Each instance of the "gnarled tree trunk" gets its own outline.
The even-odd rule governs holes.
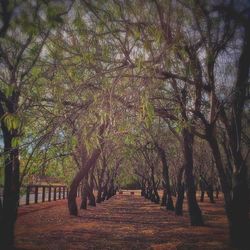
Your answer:
[[[88,205],[92,206],[96,206],[96,202],[94,194],[94,174],[92,169],[90,176],[90,178],[89,182],[90,182],[88,186],[88,197],[89,201]]]
[[[164,204],[165,205],[167,210],[171,210],[174,211],[174,207],[172,197],[170,184],[168,166],[166,156],[166,154],[163,148],[161,148],[157,143],[156,145],[157,149],[159,154],[161,158],[162,163],[162,167],[163,185],[164,191],[163,195],[162,204]]]
[[[101,150],[99,147],[97,150],[96,148],[87,162],[78,172],[75,176],[70,186],[70,189],[68,197],[68,206],[70,215],[72,215],[77,216],[78,214],[77,204],[76,201],[77,193],[77,189],[80,183],[88,173],[91,168],[95,166],[97,160],[101,152]]]
[[[97,190],[98,188],[97,193],[97,197],[96,201],[97,203],[101,203],[102,201],[103,185],[104,179],[105,169],[107,168],[107,164],[105,156],[103,156],[102,162],[102,166],[100,176],[98,176],[98,185]]]
[[[187,128],[183,128],[182,132],[183,138],[184,163],[185,169],[185,177],[187,188],[187,197],[188,205],[190,220],[192,226],[201,226],[204,224],[203,221],[201,211],[198,205],[196,198],[196,193],[194,180],[193,171],[193,141],[194,135],[190,132],[189,132]]]
[[[87,209],[87,201],[89,189],[88,184],[88,176],[87,174],[84,178],[83,182],[83,186],[81,192],[81,202],[80,209]]]
[[[151,176],[152,186],[151,201],[156,203],[157,205],[160,201],[160,198],[158,193],[157,186],[155,181],[154,172],[154,167],[151,167]]]
[[[19,158],[19,152],[18,147],[12,147],[12,141],[18,134],[17,130],[9,130],[4,123],[3,119],[1,119],[1,126],[3,134],[4,146],[4,153],[5,157],[4,164],[4,180],[3,199],[0,212],[0,249],[11,249],[14,244],[14,230],[15,224],[17,217],[19,198],[20,187],[19,180],[19,169],[20,165]],[[9,103],[10,107],[14,114],[15,106],[13,103]],[[1,106],[0,114],[3,115],[3,111]]]
[[[177,197],[175,207],[175,214],[178,215],[183,215],[183,204],[185,188],[183,183],[182,180],[184,169],[184,165],[179,171],[177,178]]]

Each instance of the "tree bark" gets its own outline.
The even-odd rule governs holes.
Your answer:
[[[190,221],[192,226],[200,226],[204,225],[202,217],[202,214],[197,202],[196,197],[196,193],[194,180],[193,171],[193,143],[194,135],[190,132],[189,132],[187,128],[183,128],[182,132],[183,138],[184,161],[185,171],[185,177],[187,188],[187,198],[189,211]]]
[[[164,187],[164,183],[162,183],[163,187],[163,193],[162,197],[161,206],[166,206],[167,201],[167,197],[166,188]]]
[[[229,224],[230,234],[230,238],[233,246],[238,247],[241,249],[249,249],[250,245],[249,232],[250,232],[249,209],[249,197],[247,181],[245,176],[240,176],[242,173],[238,174],[234,174],[233,178],[232,199],[231,203],[228,210],[230,211]]]
[[[235,172],[233,175],[232,188],[227,181],[227,178],[224,172],[223,165],[219,149],[218,143],[216,138],[210,134],[207,138],[208,141],[212,150],[218,172],[219,174],[220,182],[225,202],[225,208],[228,220],[229,221],[230,237],[232,243],[235,247],[239,247],[243,249],[248,249],[243,247],[250,245],[248,233],[250,228],[249,223],[249,215],[248,217],[249,209],[249,197],[247,181],[247,168],[243,160],[241,163],[241,172]],[[232,197],[231,194],[231,189],[232,191]]]
[[[93,173],[94,175],[93,171],[91,171],[90,178],[90,182],[88,186],[88,197],[89,201],[88,205],[92,206],[96,206],[96,202],[95,197],[93,192],[94,190],[94,178]]]
[[[78,214],[77,204],[76,201],[77,193],[77,189],[81,181],[88,173],[91,168],[95,166],[97,160],[101,152],[101,150],[99,147],[97,150],[96,148],[87,162],[78,172],[75,176],[70,186],[70,189],[68,197],[68,207],[70,215],[72,215],[77,216]]]
[[[249,233],[250,229],[249,212],[249,192],[247,180],[248,172],[248,167],[246,162],[242,155],[242,144],[241,140],[242,136],[242,121],[245,103],[246,103],[246,97],[247,89],[249,86],[250,53],[250,16],[248,15],[245,20],[244,27],[244,37],[241,54],[239,60],[238,69],[232,108],[231,115],[230,125],[228,133],[233,160],[233,170],[234,168],[232,179],[232,198],[229,210],[231,214],[229,218],[231,242],[235,246],[244,249],[250,249],[250,240]]]
[[[151,167],[151,176],[152,186],[152,190],[153,192],[151,194],[151,201],[156,203],[157,205],[160,201],[160,198],[158,193],[157,188],[155,181],[154,174],[154,167]]]
[[[145,182],[142,178],[141,187],[141,196],[144,197],[145,197]]]
[[[177,178],[177,197],[175,207],[175,214],[179,216],[179,215],[183,215],[183,204],[185,188],[183,182],[182,184],[182,180],[184,169],[184,165],[179,171]]]
[[[97,197],[96,201],[97,203],[101,203],[102,201],[102,199],[103,185],[104,179],[105,169],[107,168],[107,164],[105,156],[103,156],[102,163],[102,167],[100,175],[98,179],[98,184]]]
[[[214,198],[214,193],[212,184],[209,184],[207,188],[207,194],[209,198],[211,203],[215,203]]]
[[[229,184],[227,180],[228,180],[224,170],[223,164],[219,147],[218,142],[213,133],[209,130],[207,132],[207,140],[211,148],[215,163],[218,173],[220,181],[221,188],[224,195],[225,206],[227,215],[230,217],[230,213],[228,210],[229,207],[231,202],[231,198],[230,189],[231,191],[230,182]]]
[[[162,168],[163,184],[164,192],[166,201],[165,202],[166,209],[169,210],[174,211],[174,207],[172,197],[171,188],[170,186],[169,171],[166,156],[166,154],[163,148],[162,148],[157,144],[156,146],[158,150],[159,154],[161,158],[162,164]],[[164,196],[163,197],[164,199]]]
[[[101,201],[105,201],[105,200],[107,197],[108,189],[107,188],[107,184],[106,182],[103,188],[103,191],[101,199]]]
[[[81,192],[81,202],[80,209],[87,209],[87,201],[89,189],[88,184],[88,174],[84,177],[83,182],[83,186]]]
[[[17,214],[19,201],[20,186],[19,181],[19,171],[20,166],[19,157],[19,152],[18,147],[12,147],[12,141],[17,135],[17,130],[9,131],[5,125],[3,119],[1,121],[1,126],[3,134],[4,146],[4,153],[5,157],[4,166],[4,188],[3,195],[2,208],[0,212],[0,249],[11,249],[14,244],[14,233],[15,223],[17,218]],[[10,105],[11,111],[14,111],[14,106],[11,102]]]

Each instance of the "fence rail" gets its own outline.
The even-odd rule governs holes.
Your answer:
[[[44,202],[49,202],[58,200],[67,199],[68,197],[69,190],[67,186],[43,185],[27,185],[29,186],[24,186],[20,188],[25,191],[23,191],[23,195],[20,195],[19,205],[26,205]],[[77,196],[79,197],[81,192],[79,187],[77,191]]]

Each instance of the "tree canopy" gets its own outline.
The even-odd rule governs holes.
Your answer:
[[[249,80],[250,50],[249,1],[182,1],[178,0],[126,1],[115,0],[103,1],[80,0],[76,1],[22,1],[2,0],[0,7],[1,16],[0,29],[0,118],[1,122],[0,141],[1,154],[0,179],[1,190],[0,232],[9,244],[13,244],[13,232],[21,187],[30,183],[34,177],[56,177],[59,182],[67,184],[70,188],[68,205],[71,214],[77,215],[76,191],[80,183],[99,192],[98,201],[106,198],[118,188],[140,188],[144,196],[160,204],[159,188],[165,190],[161,203],[171,210],[176,209],[176,214],[182,214],[181,199],[173,206],[172,194],[182,197],[183,187],[187,193],[191,225],[203,225],[204,221],[196,199],[196,190],[206,185],[213,189],[221,189],[224,195],[226,212],[229,220],[231,238],[236,247],[247,242],[247,232],[242,229],[248,227],[249,153]]]

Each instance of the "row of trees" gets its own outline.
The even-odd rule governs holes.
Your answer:
[[[186,190],[191,225],[198,226],[205,224],[196,199],[197,182],[203,190],[205,185],[210,192],[220,185],[225,201],[225,210],[228,218],[232,243],[240,248],[249,243],[247,236],[249,225],[248,161],[249,151],[249,82],[250,46],[249,13],[249,3],[245,1],[212,2],[203,0],[189,1],[158,0],[146,1],[87,1],[20,1],[3,0],[1,4],[0,51],[0,107],[2,146],[1,159],[1,183],[3,187],[3,195],[0,205],[0,243],[9,246],[13,245],[15,223],[17,214],[20,186],[28,181],[30,174],[43,174],[59,176],[70,185],[68,204],[70,214],[77,215],[76,193],[79,185],[83,183],[83,194],[81,207],[85,209],[87,196],[94,206],[93,187],[98,189],[97,203],[112,196],[117,185],[131,176],[141,185],[143,195],[155,202],[160,202],[159,187],[163,188],[164,193],[161,203],[181,215],[184,190]],[[173,205],[172,194],[177,194],[177,202]]]

